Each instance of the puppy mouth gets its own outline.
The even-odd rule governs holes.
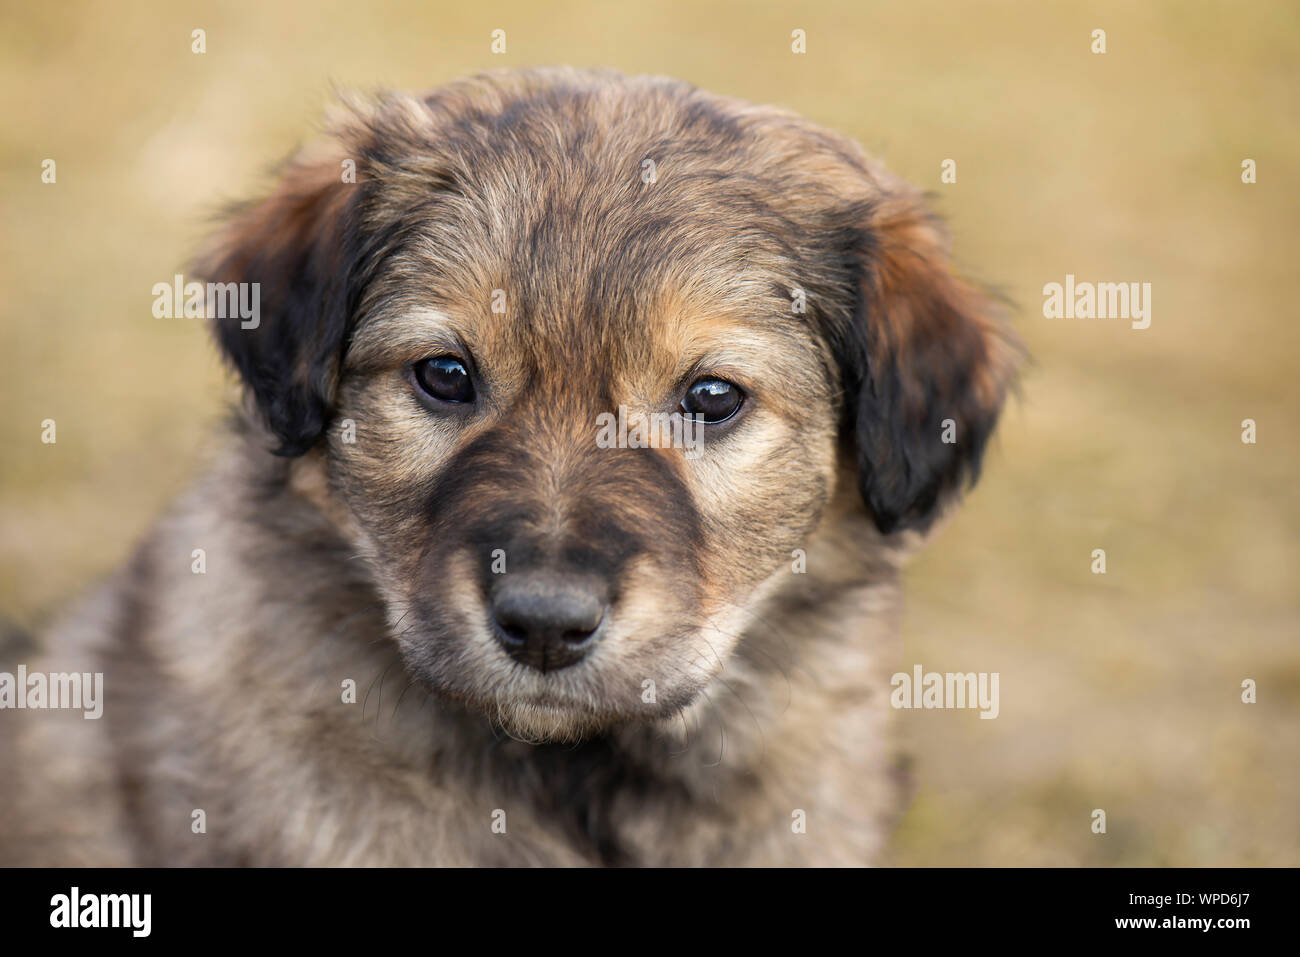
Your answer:
[[[400,637],[409,672],[436,698],[484,716],[513,735],[532,740],[575,739],[627,725],[651,725],[664,720],[691,703],[700,691],[694,682],[680,680],[684,667],[664,656],[672,653],[665,647],[659,655],[647,654],[649,645],[662,642],[672,646],[683,638],[676,632],[638,632],[634,641],[624,634],[607,635],[591,653],[562,667],[542,668],[516,654],[500,637],[469,615],[459,621],[430,614]]]
[[[632,717],[601,707],[589,699],[553,690],[533,691],[502,691],[495,701],[482,709],[491,722],[512,737],[535,743],[558,742],[574,742],[606,732],[617,726],[632,721]]]
[[[407,669],[434,698],[486,715],[499,723],[507,723],[504,718],[520,712],[546,716],[553,721],[565,719],[585,724],[614,722],[622,709],[612,702],[602,701],[598,692],[601,680],[588,663],[545,672],[517,662],[501,652],[470,667],[450,667],[447,657],[438,662],[421,655],[418,660],[408,660]]]
[[[601,683],[599,675],[580,676],[584,666],[546,674],[515,665],[473,689],[424,679],[423,683],[437,696],[483,716],[510,736],[533,743],[575,742],[630,725],[651,725],[663,720],[686,701],[677,702],[677,707],[666,707],[664,703],[645,702],[640,694],[629,693],[621,700],[608,700],[597,693]],[[674,700],[692,696],[673,695]]]
[[[498,695],[496,702],[498,709],[505,707],[525,707],[538,709],[558,715],[567,714],[595,717],[605,713],[605,709],[600,708],[588,699],[556,690],[547,689],[538,691],[519,690],[505,691]]]

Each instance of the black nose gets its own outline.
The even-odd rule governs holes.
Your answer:
[[[498,639],[514,659],[544,672],[556,670],[575,664],[596,644],[596,633],[606,613],[607,591],[597,582],[585,578],[537,572],[522,572],[508,574],[492,591],[491,611]]]

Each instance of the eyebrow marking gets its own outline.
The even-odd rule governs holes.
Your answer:
[[[465,344],[456,330],[454,320],[447,314],[439,310],[422,307],[414,309],[380,313],[361,325],[354,336],[347,353],[347,366],[359,371],[416,358],[432,349],[442,347],[459,353],[465,351]]]

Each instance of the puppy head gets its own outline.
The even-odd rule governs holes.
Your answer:
[[[483,710],[517,734],[570,739],[625,721],[657,721],[688,705],[723,667],[758,606],[817,528],[843,475],[857,473],[862,519],[883,535],[924,528],[976,470],[1012,370],[1012,356],[984,299],[950,275],[943,235],[911,189],[868,164],[854,145],[791,116],[706,94],[673,81],[574,71],[528,71],[463,81],[422,98],[391,96],[339,118],[324,142],[292,163],[271,197],[238,213],[200,259],[207,280],[261,284],[258,327],[219,319],[218,341],[243,380],[277,453],[318,459],[342,526],[370,567],[409,669],[438,694]]]

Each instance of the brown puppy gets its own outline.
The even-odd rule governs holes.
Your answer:
[[[250,404],[211,471],[156,529],[128,568],[53,636],[43,670],[104,672],[104,716],[6,711],[0,721],[21,727],[19,800],[4,824],[3,859],[37,863],[460,864],[862,864],[873,858],[899,805],[887,736],[889,676],[899,665],[900,559],[975,473],[1015,366],[1016,349],[983,296],[951,276],[944,234],[914,190],[867,160],[854,144],[786,113],[704,93],[680,82],[602,72],[539,70],[471,78],[422,97],[390,95],[336,117],[325,141],[294,160],[271,196],[238,212],[199,260],[204,280],[258,285],[259,316],[216,320],[220,346],[246,383]]]

